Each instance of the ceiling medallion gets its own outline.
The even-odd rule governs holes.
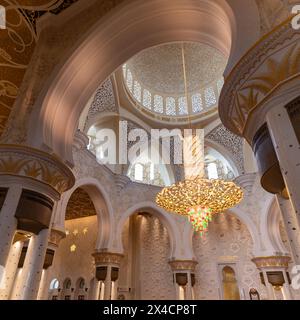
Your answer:
[[[220,213],[237,205],[243,198],[243,192],[241,188],[237,186],[234,182],[217,179],[204,179],[204,131],[197,130],[196,136],[194,132],[189,136],[184,138],[184,158],[185,180],[164,188],[156,197],[156,201],[157,205],[169,212],[181,215],[186,216],[194,229],[202,235],[207,231],[209,222],[211,221],[214,214]],[[182,50],[183,70],[186,95],[187,97],[186,73],[185,64],[184,48],[182,44]]]

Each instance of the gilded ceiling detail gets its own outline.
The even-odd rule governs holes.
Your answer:
[[[15,101],[14,107],[11,111],[12,101],[8,110],[2,121],[3,122],[0,139],[3,143],[26,143],[28,122],[36,101],[49,77],[57,65],[61,63],[68,51],[77,44],[80,37],[87,32],[102,17],[125,0],[114,0],[80,1],[81,7],[80,11],[72,12],[67,20],[60,19],[58,13],[65,8],[65,2],[52,0],[47,2],[48,6],[43,6],[43,10],[48,12],[51,17],[52,21],[48,26],[46,22],[38,33],[39,37],[34,52],[34,58],[30,59],[34,48],[26,55],[27,59],[22,56],[20,58],[27,60],[23,63],[25,70],[30,60],[30,68],[22,73],[23,81],[18,81],[23,84],[19,86],[19,90],[18,97]],[[54,4],[61,5],[60,10],[56,10]],[[31,35],[35,35],[31,27],[30,30]],[[7,121],[7,115],[10,113],[9,121]],[[22,6],[28,3],[22,2]],[[72,5],[68,10],[72,11]],[[57,20],[58,24],[52,23]],[[51,3],[51,10],[49,9]]]
[[[66,211],[66,220],[76,219],[91,216],[96,215],[96,211],[95,210],[94,205],[87,192],[80,188],[78,188],[72,195],[68,203],[68,205]]]
[[[11,145],[0,145],[0,176],[3,175],[20,176],[39,181],[49,186],[50,186],[60,194],[71,188],[74,184],[75,180],[72,172],[66,165],[62,163],[55,157],[49,154],[36,149],[23,146]]]
[[[300,35],[300,31],[293,30],[288,20],[286,23],[276,29],[259,43],[251,50],[244,57],[236,66],[228,77],[223,88],[220,99],[219,110],[220,117],[222,121],[230,131],[237,133],[235,134],[243,135],[249,114],[259,107],[261,103],[272,91],[276,87],[288,79],[300,73],[300,47],[299,43]]]
[[[0,52],[0,137],[3,132],[18,92],[20,86],[34,50],[38,38],[36,28],[37,19],[46,13],[57,14],[78,0],[36,0],[32,6],[32,1],[26,0],[10,1],[12,0],[2,0],[1,3],[6,9],[6,30],[0,30],[0,42],[6,45],[1,47]]]

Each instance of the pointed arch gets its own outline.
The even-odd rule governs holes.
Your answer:
[[[138,212],[146,212],[151,214],[159,219],[167,230],[170,238],[171,251],[170,254],[170,259],[176,257],[177,259],[182,256],[180,241],[181,237],[180,232],[173,216],[170,214],[158,207],[155,203],[151,202],[142,202],[135,205],[127,209],[122,215],[116,227],[115,234],[116,236],[115,241],[116,247],[116,251],[121,253],[123,252],[122,235],[122,231],[125,224],[128,218],[132,215]]]
[[[75,184],[72,189],[63,194],[62,198],[56,211],[57,215],[55,217],[54,223],[55,229],[60,230],[64,230],[65,226],[65,218],[67,206],[70,199],[73,193],[76,189],[81,188],[87,192],[93,203],[97,214],[98,226],[97,248],[106,249],[110,247],[112,242],[111,238],[113,233],[112,227],[114,223],[114,219],[113,210],[108,194],[102,184],[97,180],[93,178],[84,178],[78,180]]]

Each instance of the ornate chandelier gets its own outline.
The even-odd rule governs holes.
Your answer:
[[[157,195],[156,200],[157,205],[169,212],[181,215],[186,216],[194,229],[202,235],[207,229],[209,223],[212,219],[213,214],[220,213],[237,205],[243,198],[243,190],[233,182],[216,179],[204,179],[204,135],[202,130],[202,135],[192,133],[188,136],[184,138],[184,158],[185,180],[177,183],[165,188]],[[186,72],[185,67],[184,50],[182,45],[183,70],[186,94],[186,99],[188,102],[187,95]]]
[[[241,201],[243,197],[243,193],[240,187],[237,186],[234,182],[221,180],[211,180],[198,177],[192,180],[185,180],[163,189],[156,197],[156,203],[167,211],[181,215],[188,215],[194,209],[197,213],[199,208],[205,208],[212,213],[221,213],[228,209],[233,207]]]
[[[199,176],[192,180],[185,180],[163,189],[156,197],[156,204],[169,212],[185,216],[187,216],[189,220],[192,224],[195,230],[203,234],[207,230],[208,224],[212,220],[212,215],[223,212],[237,205],[243,199],[243,192],[241,188],[237,186],[234,182],[221,180],[211,180],[202,178]]]

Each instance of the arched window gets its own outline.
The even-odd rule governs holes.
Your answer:
[[[63,289],[61,295],[61,299],[64,300],[71,300],[72,296],[71,297],[72,293],[72,287],[71,289],[72,283],[70,278],[68,278],[64,280],[63,285]]]
[[[232,167],[231,163],[220,153],[214,149],[210,147],[206,146],[205,149],[205,167],[206,177],[209,179],[215,179],[232,180],[237,176],[237,172],[238,172],[236,168]]]
[[[154,111],[158,113],[163,113],[163,100],[162,96],[156,95],[154,97]]]
[[[203,110],[202,102],[202,98],[200,93],[198,94],[194,94],[192,97],[192,107],[193,113],[198,113]]]
[[[142,164],[138,163],[135,166],[134,179],[137,181],[143,181],[144,168]]]
[[[85,281],[82,277],[79,282],[79,289],[84,289],[85,285]]]
[[[143,106],[146,107],[146,108],[151,110],[151,94],[148,90],[144,89],[143,92]]]
[[[166,100],[166,114],[169,115],[174,115],[172,116],[176,115],[176,104],[175,99],[171,97],[167,97]]]
[[[212,87],[210,87],[205,90],[205,99],[206,105],[208,108],[214,106],[217,102],[216,98],[215,93]]]
[[[56,278],[52,280],[50,284],[50,290],[57,290],[59,287],[59,282]]]
[[[139,82],[135,81],[134,82],[134,89],[133,94],[135,98],[138,102],[141,102],[141,97],[142,93],[141,90],[141,86]]]
[[[223,296],[224,300],[240,300],[240,297],[238,285],[236,278],[235,272],[232,267],[226,266],[225,266],[222,271],[223,281]]]
[[[76,287],[74,297],[75,295],[75,299],[80,300],[85,300],[86,296],[87,288],[85,291],[85,281],[81,276],[76,282]]]
[[[180,97],[178,100],[178,107],[179,115],[187,115],[188,113],[188,108],[187,101],[186,97]]]
[[[96,155],[97,159],[104,159],[104,153],[103,146],[101,145],[97,147],[96,150]]]
[[[217,179],[219,178],[218,173],[217,167],[216,163],[209,163],[207,168],[208,172],[208,178],[211,179]]]
[[[131,71],[128,69],[127,70],[127,76],[126,80],[127,86],[130,91],[131,92],[132,92],[133,86],[133,79]]]
[[[69,278],[65,280],[64,283],[64,287],[63,285],[64,289],[70,290],[68,289],[71,289],[71,281]]]

